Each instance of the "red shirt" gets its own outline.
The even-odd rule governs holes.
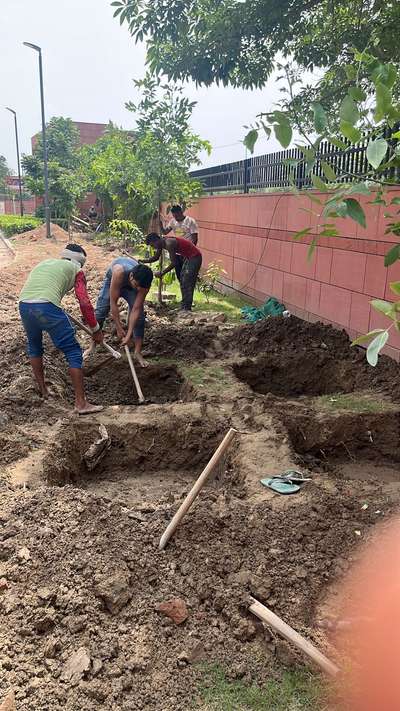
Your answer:
[[[76,297],[79,303],[80,309],[85,323],[92,328],[96,327],[97,321],[94,310],[87,291],[86,280],[84,273],[80,270],[76,276],[74,287]]]
[[[177,244],[177,248],[176,252],[182,256],[188,259],[192,258],[196,256],[202,256],[200,251],[189,239],[179,237],[175,237]]]

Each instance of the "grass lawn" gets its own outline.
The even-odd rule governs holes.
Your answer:
[[[397,406],[385,400],[381,400],[367,393],[337,393],[339,394],[325,395],[321,396],[315,399],[316,404],[331,410],[346,410],[350,412],[363,413],[381,413],[399,410]]]
[[[201,708],[210,711],[323,711],[328,708],[322,697],[322,684],[319,678],[306,670],[292,670],[283,673],[280,679],[269,679],[262,687],[253,683],[249,685],[241,680],[231,681],[226,677],[222,668],[218,666],[204,668],[204,677],[200,685],[199,692],[203,704]]]
[[[194,296],[194,311],[214,312],[225,313],[229,320],[234,321],[242,320],[241,308],[250,304],[245,299],[238,295],[232,294],[227,295],[214,291],[209,297],[208,302],[205,296],[196,289]],[[177,281],[164,287],[164,293],[176,295],[176,302],[179,304],[181,297],[180,287]],[[154,288],[153,286],[150,293],[150,297],[153,301],[157,295],[157,281]]]

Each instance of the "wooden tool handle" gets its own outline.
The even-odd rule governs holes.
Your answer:
[[[293,643],[297,648],[303,652],[325,672],[331,676],[335,676],[339,673],[339,668],[322,654],[317,648],[297,632],[274,613],[258,601],[251,597],[251,604],[249,608],[252,613],[287,640]]]
[[[128,346],[125,346],[125,350],[131,371],[132,375],[135,385],[138,396],[139,402],[144,402],[145,400],[136,372],[132,359]]]
[[[67,315],[70,321],[71,321],[78,327],[86,333],[92,337],[93,334],[89,327],[85,325],[69,313]],[[120,359],[122,354],[112,348],[108,343],[103,340],[102,344],[110,353],[115,359]]]
[[[189,509],[200,491],[203,487],[213,470],[232,440],[236,433],[236,429],[230,428],[228,432],[201,474],[167,527],[160,540],[159,546],[159,550],[163,550],[182,519]]]

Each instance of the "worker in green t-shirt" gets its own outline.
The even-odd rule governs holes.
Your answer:
[[[31,272],[23,288],[19,298],[19,311],[28,341],[28,353],[34,375],[41,394],[46,399],[49,394],[45,381],[43,363],[43,345],[42,340],[44,331],[49,334],[56,348],[62,351],[69,364],[69,370],[75,393],[75,411],[80,415],[93,413],[102,410],[102,406],[93,405],[88,402],[85,395],[82,368],[82,350],[75,336],[75,332],[67,316],[60,306],[63,298],[73,287],[80,306],[83,319],[92,330],[92,337],[95,343],[102,343],[103,337],[102,330],[97,322],[93,307],[87,292],[86,281],[82,268],[86,260],[86,251],[78,244],[68,244],[61,253],[60,258],[48,259],[38,264]]]

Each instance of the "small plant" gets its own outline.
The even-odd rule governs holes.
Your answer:
[[[208,266],[206,271],[200,276],[197,283],[197,287],[198,291],[204,295],[208,304],[210,296],[216,289],[216,285],[219,280],[226,272],[219,262],[211,262]]]
[[[144,237],[142,232],[138,226],[135,223],[128,220],[118,219],[113,219],[109,225],[109,234],[114,240],[121,241],[124,243],[125,248],[137,247],[143,243]]]
[[[34,229],[42,224],[43,220],[40,219],[33,216],[22,216],[24,217],[13,215],[0,215],[0,230],[6,237],[10,237],[16,234],[20,234]]]

